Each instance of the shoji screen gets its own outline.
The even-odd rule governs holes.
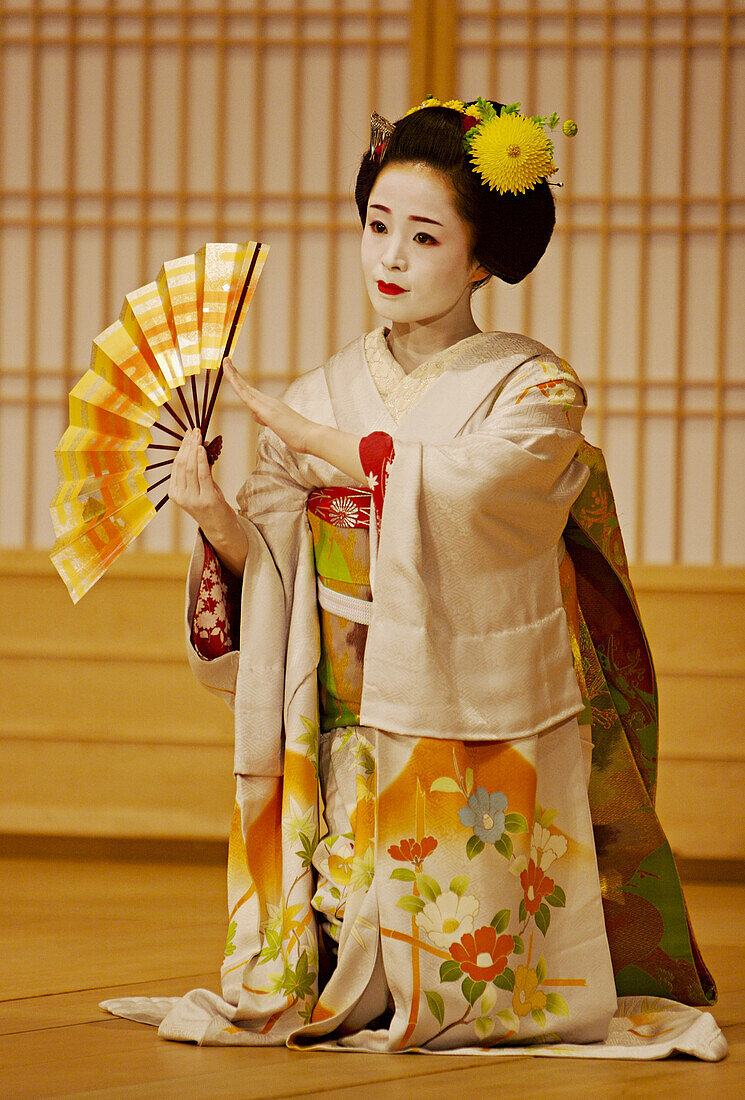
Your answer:
[[[409,13],[401,0],[53,0],[4,2],[0,24],[0,495],[0,545],[47,547],[52,539],[47,508],[56,480],[52,450],[66,422],[66,392],[88,365],[91,339],[117,316],[124,293],[155,277],[163,260],[197,249],[206,240],[260,238],[272,249],[235,360],[253,378],[278,389],[364,329],[370,322],[357,259],[359,221],[351,198],[356,167],[368,138],[371,108],[396,116],[408,101]],[[243,479],[252,443],[247,419],[224,392],[218,426],[227,439],[219,469],[226,491],[233,494]],[[182,543],[175,508],[152,524],[138,544],[144,549],[171,549]]]
[[[630,556],[637,562],[745,563],[745,130],[745,14],[741,4],[694,0],[577,0],[564,4],[549,0],[461,0],[457,18],[456,83],[461,96],[489,93],[506,103],[521,99],[528,112],[576,118],[581,130],[573,142],[557,137],[556,158],[565,187],[557,193],[559,232],[536,273],[520,289],[494,288],[485,304],[485,319],[496,327],[529,331],[565,354],[588,384],[591,411],[586,421],[587,436],[604,447],[612,473]]]
[[[745,563],[745,365],[745,14],[736,0],[409,0],[5,0],[0,28],[0,546],[48,546],[52,535],[46,509],[56,481],[51,450],[65,423],[66,390],[87,365],[91,338],[116,316],[124,292],[154,277],[162,261],[219,237],[264,239],[272,249],[236,358],[243,370],[277,389],[371,323],[357,267],[357,224],[350,191],[371,108],[395,118],[424,93],[520,99],[529,112],[558,111],[579,121],[579,137],[557,140],[559,228],[548,254],[524,286],[483,291],[479,315],[490,326],[528,331],[565,354],[589,385],[588,435],[607,451],[631,556],[636,562],[722,564]],[[226,393],[219,426],[228,440],[220,474],[227,492],[234,493],[250,460],[252,432]],[[174,510],[150,526],[140,546],[168,550],[183,544]]]

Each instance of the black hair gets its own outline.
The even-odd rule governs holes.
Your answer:
[[[510,284],[518,283],[537,265],[549,242],[555,222],[555,208],[551,188],[545,179],[523,194],[502,194],[489,188],[472,167],[463,147],[463,114],[451,108],[435,106],[421,109],[403,117],[396,124],[382,156],[366,152],[361,161],[355,188],[355,201],[364,227],[369,197],[376,179],[383,168],[394,163],[413,163],[425,165],[446,175],[452,184],[457,212],[472,228],[474,257],[487,271]],[[503,104],[493,102],[499,113]]]

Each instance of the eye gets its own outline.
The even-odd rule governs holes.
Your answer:
[[[368,223],[368,227],[373,233],[380,234],[384,233],[387,231],[386,227],[384,223],[378,220],[373,220]]]
[[[415,235],[414,240],[418,243],[424,245],[434,245],[438,244],[437,240],[429,234],[423,231],[421,231]]]

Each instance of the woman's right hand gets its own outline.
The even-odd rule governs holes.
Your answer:
[[[202,445],[201,434],[197,427],[186,433],[173,463],[169,488],[170,499],[190,515],[206,533],[224,518],[227,510],[232,511],[219,487],[213,478],[206,451]]]
[[[195,520],[219,556],[232,571],[240,575],[243,570],[247,548],[246,534],[237,519],[235,512],[226,500],[219,486],[214,480],[199,429],[195,428],[186,433],[173,463],[169,488],[169,497]]]

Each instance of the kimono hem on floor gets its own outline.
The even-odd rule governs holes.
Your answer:
[[[201,989],[179,999],[105,1001],[108,1011],[159,1024],[162,1037],[205,1043],[270,1045],[368,1051],[655,1058],[680,1050],[714,1061],[726,1054],[726,1043],[712,1016],[691,1006],[712,1004],[716,989],[695,944],[672,854],[654,811],[657,751],[657,697],[652,663],[639,618],[603,457],[580,434],[586,395],[571,368],[542,345],[513,334],[485,333],[470,337],[406,375],[390,354],[379,328],[292,385],[285,399],[308,418],[372,440],[360,450],[370,485],[364,490],[322,460],[292,453],[270,430],[262,432],[256,469],[238,498],[249,547],[240,593],[200,538],[192,563],[186,604],[191,664],[199,679],[235,708],[237,797],[229,848],[229,924],[220,996]]]

